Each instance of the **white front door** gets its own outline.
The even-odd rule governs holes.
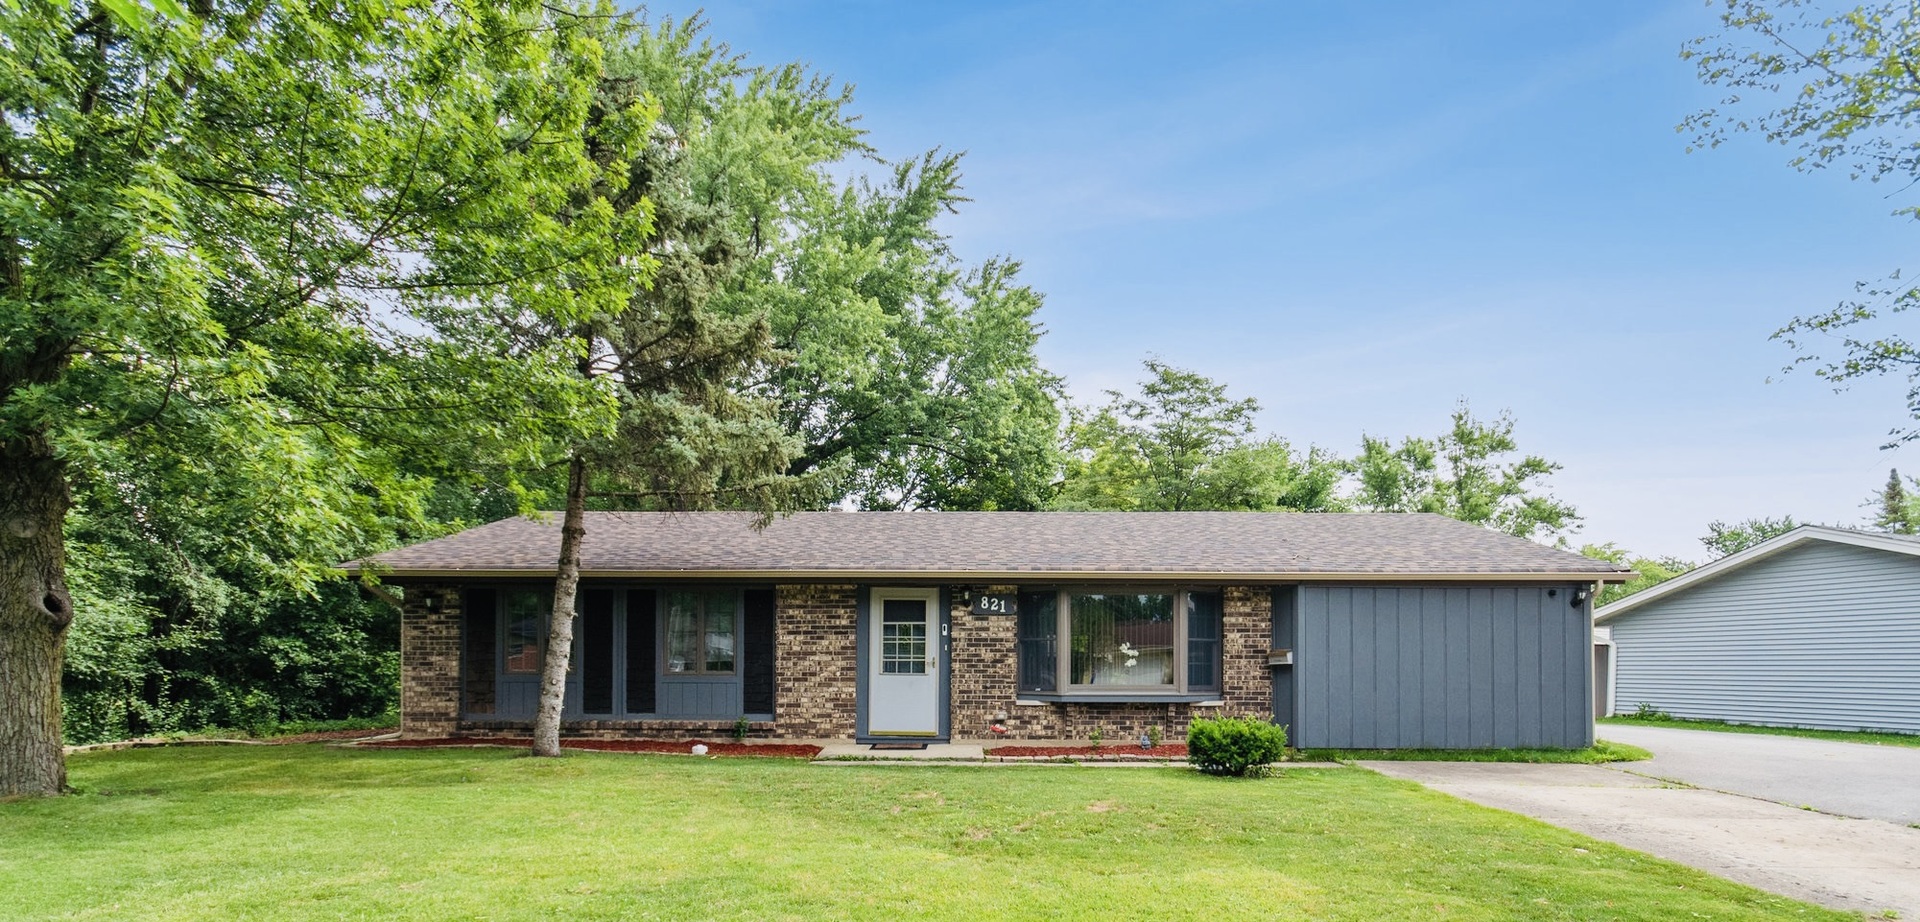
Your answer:
[[[868,735],[873,736],[938,737],[939,733],[939,687],[941,643],[936,590],[879,589],[873,591],[868,686]]]

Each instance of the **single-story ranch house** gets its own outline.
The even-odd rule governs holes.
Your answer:
[[[589,513],[564,731],[581,735],[724,735],[744,716],[756,736],[874,741],[979,738],[1136,738],[1153,727],[1176,739],[1194,716],[1254,713],[1290,726],[1293,744],[1305,747],[1583,747],[1593,743],[1591,601],[1599,585],[1628,575],[1608,564],[1432,514],[819,512],[788,515],[757,531],[748,513]],[[559,538],[558,515],[510,519],[379,555],[349,566],[402,588],[403,732],[416,737],[524,732],[531,722]]]
[[[1865,729],[1920,733],[1920,538],[1818,526],[1803,526],[1607,605],[1596,612],[1597,630],[1609,631],[1615,655],[1611,711],[1632,712],[1641,704],[1678,716],[1744,723],[1849,730]]]

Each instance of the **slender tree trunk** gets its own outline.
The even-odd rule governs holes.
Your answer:
[[[64,519],[69,503],[64,467],[41,438],[29,438],[0,443],[0,797],[59,794],[64,790],[66,778],[62,745],[60,684],[64,638],[74,612],[64,577]]]
[[[580,573],[580,549],[584,534],[584,510],[587,487],[587,474],[585,460],[576,453],[569,463],[568,485],[560,553],[552,600],[546,656],[544,660],[532,747],[533,756],[561,756],[559,740],[566,679],[570,664],[574,613]]]

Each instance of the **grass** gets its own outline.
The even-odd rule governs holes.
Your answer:
[[[1594,746],[1583,749],[1502,749],[1480,750],[1416,749],[1387,749],[1367,750],[1345,749],[1312,749],[1299,751],[1298,759],[1315,761],[1353,761],[1357,760],[1495,762],[1593,764],[1651,759],[1651,753],[1642,748],[1599,739]]]
[[[1863,730],[1849,731],[1794,727],[1781,727],[1731,723],[1725,721],[1668,717],[1617,716],[1598,719],[1597,723],[1630,726],[1650,726],[1738,733],[1791,736],[1826,740],[1911,747],[1920,747],[1920,734],[1916,734]]]
[[[284,747],[193,747],[85,753],[70,760],[76,796],[0,804],[0,919],[875,919],[916,918],[1448,920],[1850,919],[1511,814],[1481,808],[1360,769],[1294,769],[1265,780],[1226,781],[1183,770],[1028,766],[812,765],[796,761],[584,754],[542,761],[499,750],[355,750],[298,744]]]

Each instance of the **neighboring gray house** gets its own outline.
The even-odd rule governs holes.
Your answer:
[[[1805,525],[1599,609],[1595,625],[1609,633],[1615,654],[1611,713],[1630,713],[1643,703],[1676,716],[1746,723],[1848,730],[1868,729],[1920,732],[1920,538]]]
[[[1582,747],[1592,744],[1591,600],[1600,585],[1628,575],[1612,565],[1432,514],[900,512],[792,514],[756,531],[745,513],[588,513],[575,646],[563,717],[567,733],[640,736],[725,734],[743,717],[754,736],[872,740],[1135,738],[1155,728],[1176,740],[1195,716],[1253,713],[1289,725],[1297,747]],[[560,528],[552,518],[506,520],[359,561],[352,568],[402,587],[402,731],[417,737],[525,731],[535,700]]]

